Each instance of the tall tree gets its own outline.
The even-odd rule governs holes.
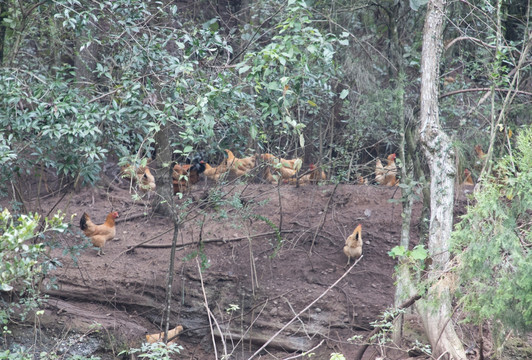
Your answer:
[[[429,274],[429,280],[432,285],[428,290],[427,300],[418,302],[416,307],[423,321],[425,330],[433,349],[433,355],[438,358],[466,359],[462,344],[455,331],[451,320],[452,312],[450,292],[445,280],[445,273],[449,260],[450,235],[452,229],[453,215],[455,170],[454,161],[454,153],[450,139],[443,131],[439,119],[438,87],[439,73],[439,65],[442,49],[442,36],[446,5],[446,0],[431,0],[428,4],[423,33],[421,68],[420,115],[419,135],[430,171],[431,208],[429,231],[428,248],[432,261],[432,268]],[[440,357],[444,352],[446,357]]]

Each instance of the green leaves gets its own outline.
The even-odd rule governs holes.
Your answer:
[[[46,250],[44,244],[36,241],[37,238],[43,238],[45,233],[52,232],[64,232],[68,226],[63,222],[65,214],[59,213],[50,219],[45,219],[43,230],[36,232],[41,217],[36,214],[20,215],[17,219],[5,208],[0,214],[0,291],[17,291],[20,297],[24,295],[29,298],[33,296],[35,301],[26,301],[31,306],[37,306],[37,301],[39,297],[39,290],[35,286],[39,279],[47,270],[47,266],[44,261]],[[0,312],[0,323],[6,323],[10,309]]]
[[[415,11],[419,10],[420,7],[428,3],[428,0],[410,0],[410,5],[411,9]]]
[[[497,325],[499,330],[531,331],[532,327],[532,256],[529,250],[532,245],[532,228],[529,217],[532,206],[532,180],[530,175],[532,171],[532,127],[522,130],[516,141],[517,148],[513,152],[513,157],[507,155],[496,164],[496,176],[483,182],[479,191],[475,192],[475,205],[469,207],[452,236],[453,245],[452,250],[457,258],[459,266],[456,270],[460,283],[457,293],[466,310],[471,312],[470,320],[477,322],[488,320]]]
[[[401,246],[396,246],[389,251],[388,255],[395,259],[397,257],[406,257],[414,261],[424,261],[428,256],[428,251],[421,245],[416,245],[412,250],[408,250]]]

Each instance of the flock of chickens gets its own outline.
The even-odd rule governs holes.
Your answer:
[[[262,161],[265,166],[263,174],[265,182],[292,184],[297,182],[301,185],[322,181],[327,179],[326,173],[311,163],[307,172],[298,176],[302,165],[302,158],[284,159],[267,153],[243,158],[236,158],[231,150],[226,149],[228,157],[219,165],[214,167],[204,161],[200,153],[188,160],[186,164],[176,164],[173,168],[173,173],[172,177],[174,194],[187,192],[192,185],[200,181],[200,174],[204,174],[208,178],[218,182],[223,176],[230,175],[238,177],[245,176],[258,166],[258,161]],[[116,235],[115,220],[118,216],[118,212],[110,212],[103,224],[97,225],[92,222],[88,214],[84,213],[80,221],[80,227],[84,234],[91,239],[93,245],[98,248],[98,255],[104,255],[103,251],[106,241],[113,239]],[[387,166],[383,165],[380,159],[376,159],[375,172],[375,182],[380,185],[389,186],[396,186],[399,182],[397,178],[396,154],[392,153],[387,158]],[[148,192],[156,190],[155,179],[147,166],[141,166],[135,169],[130,166],[124,166],[121,171],[123,177],[133,177],[141,189]],[[354,231],[346,240],[343,251],[348,258],[348,264],[351,259],[358,259],[362,253],[361,224]],[[465,169],[463,185],[474,185],[470,170]],[[482,160],[486,156],[478,144],[475,148],[478,157]],[[367,184],[366,180],[359,178],[359,184]]]
[[[173,168],[172,180],[174,194],[187,192],[191,186],[199,182],[201,173],[208,178],[217,182],[226,176],[241,177],[249,174],[258,167],[260,161],[264,168],[263,177],[266,182],[274,184],[280,183],[293,185],[297,183],[304,185],[327,180],[327,176],[325,172],[317,168],[314,164],[310,164],[308,169],[304,174],[300,175],[302,163],[302,158],[284,159],[268,153],[241,158],[236,158],[231,150],[226,149],[227,156],[222,163],[217,166],[212,166],[204,161],[201,154],[196,154],[192,159],[188,158],[186,164],[175,164]],[[156,188],[155,179],[147,165],[134,168],[128,164],[121,169],[121,177],[133,178],[143,192],[153,192]],[[396,155],[392,154],[387,157],[388,164],[384,167],[381,160],[377,158],[375,169],[375,180],[378,185],[393,186],[397,185],[397,168],[395,163]],[[360,177],[359,184],[368,184],[368,180]]]
[[[227,157],[220,165],[214,167],[204,161],[200,153],[191,159],[187,159],[187,164],[174,164],[172,177],[174,194],[188,191],[190,186],[199,182],[201,174],[214,181],[219,181],[223,176],[230,175],[237,177],[245,176],[258,166],[258,160],[264,164],[264,180],[273,184],[278,183],[293,184],[297,182],[301,185],[322,181],[327,179],[326,173],[318,168],[314,164],[310,164],[308,171],[298,177],[302,164],[302,158],[290,159],[284,159],[267,153],[243,158],[236,158],[231,150],[226,149]],[[94,224],[87,213],[83,214],[80,221],[80,228],[98,250],[98,255],[105,255],[103,249],[106,242],[114,238],[116,234],[115,219],[119,216],[117,212],[112,212],[107,215],[105,222],[99,225]],[[128,165],[121,168],[121,175],[135,180],[142,191],[153,192],[156,188],[155,179],[147,166],[140,166],[136,168]],[[392,154],[387,157],[388,164],[384,166],[378,158],[375,169],[375,180],[379,185],[392,186],[397,185],[397,168],[395,163],[396,155]],[[343,251],[348,258],[348,264],[351,259],[358,259],[362,253],[361,224],[354,231],[346,240]]]

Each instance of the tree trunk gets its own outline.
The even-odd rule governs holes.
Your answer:
[[[403,164],[400,168],[401,183],[405,186],[401,188],[402,204],[402,223],[400,245],[407,249],[409,248],[410,240],[410,231],[412,215],[414,195],[413,173],[407,169],[413,169],[413,163],[412,161],[413,153],[407,151],[408,147],[406,136],[407,126],[405,121],[406,117],[404,98],[404,82],[399,80],[399,108],[401,111],[399,115],[401,140],[399,154]],[[394,306],[397,308],[407,299],[416,294],[415,287],[411,286],[410,279],[411,275],[407,266],[399,266],[396,272],[397,284],[394,299]],[[392,339],[396,345],[401,346],[404,317],[401,312],[394,320],[394,329]],[[400,79],[404,79],[401,67]],[[399,258],[399,263],[403,260]]]
[[[467,359],[462,344],[455,331],[451,320],[452,312],[449,288],[445,284],[443,275],[449,260],[449,243],[453,218],[454,182],[455,173],[453,149],[449,137],[442,131],[439,121],[438,87],[439,65],[442,47],[442,35],[446,0],[430,0],[428,4],[423,36],[423,42],[421,64],[421,74],[420,125],[419,132],[422,145],[430,170],[431,210],[429,230],[428,250],[432,260],[432,267],[427,278],[434,283],[427,293],[427,300],[416,303],[416,308],[422,318],[426,333],[431,343],[434,357],[437,358],[458,360]]]

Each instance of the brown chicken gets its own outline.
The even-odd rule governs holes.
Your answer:
[[[122,167],[121,171],[122,177],[126,178],[130,178],[133,176],[139,187],[143,192],[155,191],[156,187],[155,180],[154,176],[151,173],[148,167],[144,166],[140,166],[134,169],[131,165],[127,165]]]
[[[472,178],[471,173],[468,169],[465,169],[464,172],[464,177],[465,177],[463,182],[462,185],[474,185],[474,182]]]
[[[260,155],[263,160],[269,164],[269,165],[265,172],[265,178],[268,182],[275,183],[282,179],[284,183],[285,182],[291,182],[297,174],[301,168],[302,160],[299,158],[289,160],[281,158],[278,158],[270,154],[263,154]]]
[[[309,167],[308,173],[303,175],[299,179],[299,185],[305,185],[311,183],[316,184],[320,181],[326,180],[326,176],[325,172],[318,169],[315,165],[311,163]],[[297,184],[297,178],[293,177],[295,178],[285,179],[284,182],[290,184]]]
[[[246,174],[256,166],[256,160],[255,156],[252,156],[240,159],[235,157],[231,150],[225,149],[228,155],[228,157],[225,161],[226,166],[228,167],[231,173],[237,177],[242,176]]]
[[[375,179],[378,184],[388,186],[395,186],[398,182],[396,178],[397,174],[397,168],[395,163],[396,155],[395,153],[388,155],[387,160],[388,162],[386,167],[383,167],[382,162],[378,158],[376,162],[375,175]]]
[[[368,179],[367,179],[362,176],[358,176],[357,181],[358,185],[368,185]],[[381,161],[379,160],[378,160],[379,162]],[[381,164],[382,166],[382,163]]]
[[[187,158],[187,164],[176,164],[173,169],[172,176],[173,188],[174,194],[187,192],[190,188],[190,186],[199,182],[200,178],[200,174],[206,170],[206,163],[202,159],[201,153],[197,153],[192,159]]]
[[[179,325],[173,329],[169,330],[168,333],[167,339],[170,340],[167,344],[171,344],[175,343],[175,339],[171,340],[172,338],[176,336],[183,331],[183,326]],[[146,335],[146,339],[149,344],[153,343],[163,341],[164,337],[164,331],[159,333]]]
[[[86,236],[90,238],[93,245],[98,248],[98,256],[105,255],[103,249],[105,245],[106,241],[110,240],[114,238],[116,234],[115,219],[119,217],[118,212],[115,211],[108,214],[104,223],[100,225],[94,224],[87,213],[83,214],[80,220],[80,227]]]
[[[326,173],[318,168],[313,164],[311,163],[309,166],[309,170],[311,171],[309,175],[309,181],[315,183],[319,181],[322,181],[327,179],[327,177]]]
[[[206,163],[205,164],[205,170],[203,173],[205,176],[212,180],[217,181],[221,178],[220,177],[229,171],[228,166],[223,163],[213,168],[210,164]]]
[[[483,151],[481,145],[477,144],[474,148],[475,151],[479,160],[483,161],[485,159],[486,155]]]
[[[351,258],[356,259],[360,258],[362,254],[362,248],[363,244],[361,236],[362,227],[360,223],[355,229],[351,235],[346,239],[345,244],[343,251],[348,258],[347,267],[350,263]]]

